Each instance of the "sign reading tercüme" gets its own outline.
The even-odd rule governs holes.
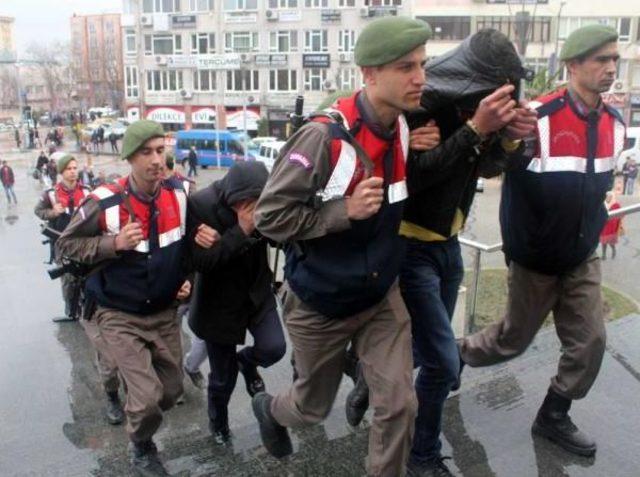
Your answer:
[[[239,54],[219,54],[217,55],[199,55],[196,60],[196,65],[197,69],[218,70],[226,70],[241,69],[241,60]]]

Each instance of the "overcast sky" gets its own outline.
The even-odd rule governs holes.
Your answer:
[[[120,13],[122,9],[122,0],[0,0],[0,16],[10,16],[15,18],[14,31],[14,38],[20,55],[31,42],[44,43],[49,43],[57,40],[70,41],[70,18],[74,13],[81,14]]]

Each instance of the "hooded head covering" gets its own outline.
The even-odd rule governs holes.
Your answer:
[[[426,76],[426,83],[421,100],[421,105],[428,114],[432,114],[442,108],[455,104],[466,109],[475,109],[480,100],[501,86],[507,83],[518,85],[521,79],[527,78],[529,72],[523,66],[512,43],[505,35],[494,29],[483,29],[468,37],[456,48],[428,62],[425,68]]]
[[[266,184],[269,173],[265,166],[262,162],[252,161],[238,162],[233,165],[225,177],[220,181],[220,185],[223,199],[229,206],[246,199],[257,199],[260,195]]]

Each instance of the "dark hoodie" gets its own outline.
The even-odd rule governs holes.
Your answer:
[[[202,339],[219,344],[243,344],[247,328],[252,321],[260,319],[266,309],[276,307],[271,290],[272,273],[269,267],[267,256],[267,241],[256,233],[246,236],[238,224],[236,214],[230,206],[244,199],[258,198],[267,181],[268,173],[263,163],[256,162],[240,162],[233,166],[224,178],[189,196],[187,224],[192,263],[197,273],[190,307],[189,324],[194,333]],[[198,227],[202,222],[221,234],[221,240],[209,249],[204,249],[195,244],[194,239]]]

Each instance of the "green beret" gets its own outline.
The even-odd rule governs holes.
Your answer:
[[[60,153],[62,154],[55,153],[57,154],[52,154],[51,158],[55,160],[56,164],[57,171],[60,175],[66,169],[70,162],[76,160],[74,157],[67,153]]]
[[[404,17],[385,17],[373,21],[364,28],[357,39],[354,50],[355,63],[359,66],[381,66],[392,62],[409,53],[418,47],[425,44],[432,34],[430,26],[425,21]]]
[[[155,121],[147,120],[139,120],[128,126],[125,132],[122,145],[122,159],[128,159],[134,154],[150,139],[158,137],[164,137],[165,133],[161,125]]]
[[[329,95],[321,102],[317,108],[318,112],[319,111],[326,109],[330,107],[339,99],[348,97],[354,94],[354,91],[350,90],[339,90]]]
[[[578,29],[571,33],[563,45],[560,55],[560,60],[565,61],[580,57],[597,49],[608,43],[617,41],[618,37],[617,31],[610,27],[597,24],[593,24]]]

